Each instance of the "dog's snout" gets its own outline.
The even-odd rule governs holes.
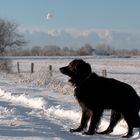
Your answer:
[[[61,71],[62,71],[62,67],[58,69],[60,70]]]
[[[71,77],[73,74],[74,73],[70,70],[68,66],[64,66],[66,67],[61,67],[60,70],[60,72]]]
[[[62,72],[64,69],[64,67],[59,68],[60,71]]]
[[[59,68],[60,72],[64,74],[66,70],[66,67],[63,67]]]

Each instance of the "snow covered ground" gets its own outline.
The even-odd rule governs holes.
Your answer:
[[[69,130],[70,128],[74,128],[78,126],[80,121],[81,111],[78,104],[73,96],[73,89],[67,81],[69,78],[59,72],[59,68],[68,64],[74,57],[67,58],[59,57],[60,58],[36,59],[23,60],[25,59],[13,60],[13,66],[15,65],[17,61],[20,61],[20,64],[24,64],[22,68],[24,72],[19,74],[16,71],[16,67],[13,67],[14,73],[10,74],[0,73],[0,139],[5,140],[73,140],[117,140],[121,139],[121,136],[125,134],[127,130],[127,125],[123,120],[115,127],[114,132],[109,135],[101,135],[85,136],[80,133],[70,133]],[[107,77],[112,77],[130,84],[134,87],[140,96],[140,58],[105,58],[87,57],[83,57],[83,59],[91,64],[93,70],[101,76],[103,68],[107,70]],[[99,128],[99,131],[106,129],[108,125],[109,121],[110,111],[105,111],[102,121]],[[35,67],[35,72],[32,74],[25,72],[28,68],[27,64],[34,61]],[[140,139],[140,135],[138,129],[134,129],[134,136],[129,139],[133,139],[137,140]],[[52,76],[51,77],[48,71],[48,66],[52,64],[53,70]]]

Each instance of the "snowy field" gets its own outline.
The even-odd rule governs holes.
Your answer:
[[[69,78],[59,72],[59,67],[65,66],[72,60],[79,57],[51,57],[53,58],[33,59],[25,59],[21,58],[12,60],[12,65],[13,73],[11,74],[0,73],[0,140],[119,140],[127,131],[127,126],[123,119],[115,128],[114,132],[109,135],[100,135],[86,136],[79,133],[70,133],[69,130],[71,128],[75,128],[79,125],[80,121],[81,111],[79,107],[77,102],[73,96],[73,89],[67,81]],[[92,57],[81,57],[86,61],[90,63],[92,67],[92,70],[102,76],[102,70],[107,69],[107,77],[112,77],[125,82],[133,86],[140,96],[140,58],[114,58]],[[101,123],[99,127],[99,132],[107,128],[109,121],[110,111],[105,111]],[[140,139],[139,129],[134,129],[134,136],[130,138],[136,140]],[[30,69],[30,63],[34,63],[34,73],[29,73]],[[21,73],[17,73],[17,66],[16,68],[17,60],[20,64]],[[51,75],[48,69],[49,65],[52,65],[52,71]]]

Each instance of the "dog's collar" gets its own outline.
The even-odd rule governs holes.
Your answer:
[[[88,78],[89,80],[89,76],[90,78],[92,74],[91,72],[88,76],[80,80],[79,81],[81,82],[77,82],[74,84],[73,85],[75,88],[81,86]]]

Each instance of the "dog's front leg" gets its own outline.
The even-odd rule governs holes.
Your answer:
[[[75,129],[70,129],[70,132],[80,132],[84,130],[84,128],[88,127],[87,126],[87,124],[90,118],[91,114],[91,112],[89,110],[85,109],[83,109],[82,113],[81,122],[79,127]]]
[[[92,114],[90,123],[88,131],[83,133],[83,134],[88,135],[93,135],[95,132],[99,124],[101,116],[102,116],[103,110],[99,109],[101,110],[94,110],[94,112]]]

